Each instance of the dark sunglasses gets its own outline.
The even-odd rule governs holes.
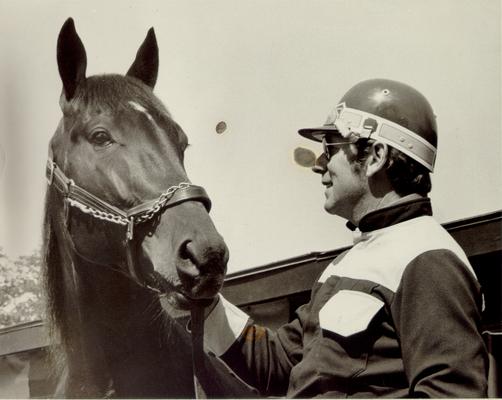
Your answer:
[[[337,153],[340,148],[344,145],[351,144],[355,143],[358,139],[356,138],[352,140],[342,140],[334,142],[330,142],[328,143],[324,137],[322,141],[324,155],[325,155],[328,161],[330,160],[333,155]]]

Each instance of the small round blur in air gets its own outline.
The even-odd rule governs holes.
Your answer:
[[[225,121],[222,121],[218,122],[215,129],[216,131],[216,133],[221,134],[225,132],[227,128],[227,125]]]
[[[294,159],[297,164],[303,167],[310,168],[314,166],[315,164],[316,157],[315,153],[311,150],[304,148],[300,147],[296,147],[294,151]]]

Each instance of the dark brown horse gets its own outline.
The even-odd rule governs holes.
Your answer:
[[[63,116],[50,144],[47,172],[49,183],[46,200],[44,243],[49,311],[53,328],[61,343],[64,377],[60,395],[67,397],[100,397],[113,394],[119,397],[194,397],[190,338],[174,320],[166,315],[165,309],[186,309],[191,300],[203,301],[215,297],[223,282],[228,255],[224,241],[217,232],[208,214],[210,203],[204,189],[189,183],[183,164],[183,157],[187,144],[187,136],[152,92],[158,73],[158,50],[154,30],[150,30],[126,75],[103,75],[86,77],[86,52],[72,21],[68,19],[62,28],[58,39],[57,58],[63,89],[60,101]]]

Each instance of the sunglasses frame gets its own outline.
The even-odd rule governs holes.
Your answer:
[[[336,142],[327,142],[325,137],[323,137],[322,142],[323,148],[323,152],[328,161],[332,158],[331,157],[336,153],[331,154],[329,150],[329,147],[337,147],[339,148],[344,145],[350,144],[354,144],[359,138],[355,138],[351,140],[343,140]]]

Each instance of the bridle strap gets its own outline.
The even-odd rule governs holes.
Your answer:
[[[170,208],[186,201],[198,201],[203,203],[208,212],[211,210],[211,202],[204,188],[200,186],[190,184],[186,184],[180,188],[184,190],[175,191],[170,199],[166,202],[162,208]],[[140,216],[146,213],[155,206],[156,200],[151,200],[131,208],[125,212],[128,218]]]
[[[126,210],[123,210],[103,200],[86,190],[75,184],[73,180],[68,178],[52,159],[48,159],[46,170],[46,176],[49,185],[54,184],[61,193],[75,201],[103,212],[111,213],[126,219],[143,215],[153,207],[158,200],[150,200]],[[172,196],[164,206],[171,207],[188,200],[201,201],[209,212],[211,208],[211,202],[204,188],[199,186],[186,183],[182,183],[181,189],[185,189],[192,188],[188,191],[174,192]]]
[[[133,245],[132,241],[133,237],[134,226],[147,221],[153,218],[168,208],[174,207],[186,201],[197,201],[203,203],[209,213],[211,206],[211,202],[204,188],[190,183],[182,183],[170,187],[155,200],[150,200],[133,207],[127,210],[123,210],[101,199],[78,185],[63,172],[53,160],[52,151],[49,149],[49,157],[46,168],[46,175],[49,186],[53,186],[64,196],[65,232],[66,240],[70,247],[71,252],[90,263],[100,265],[100,263],[89,259],[78,252],[69,232],[69,213],[70,207],[75,207],[95,218],[128,227],[125,241],[126,261],[128,273],[122,273],[137,283],[141,286],[155,290],[145,285],[137,275],[134,263]]]
[[[49,185],[53,185],[62,193],[65,198],[65,207],[73,206],[99,219],[122,225],[127,226],[127,239],[131,240],[133,237],[134,226],[151,219],[160,212],[168,208],[173,207],[185,201],[198,201],[204,204],[208,212],[211,210],[211,202],[204,188],[199,186],[184,182],[169,188],[164,192],[156,200],[150,200],[126,210],[121,209],[103,200],[81,187],[75,184],[73,180],[68,178],[53,160],[50,154],[47,164],[46,171],[47,180]]]
[[[124,218],[127,218],[127,214],[120,209],[102,200],[86,190],[75,184],[73,180],[68,178],[52,159],[49,159],[47,163],[46,174],[47,180],[49,185],[54,185],[65,197],[84,204],[90,207],[92,207],[100,211],[117,215]]]

